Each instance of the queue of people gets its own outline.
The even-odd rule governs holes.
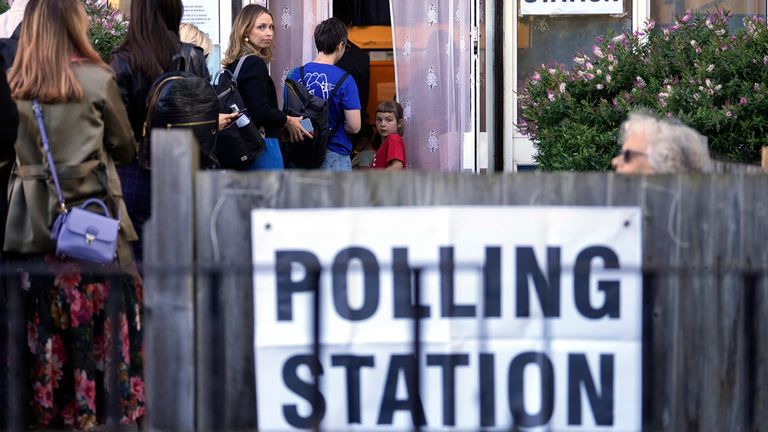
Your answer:
[[[38,428],[92,429],[106,420],[107,400],[118,400],[121,423],[140,422],[144,412],[142,330],[142,279],[136,263],[143,259],[140,239],[144,224],[151,215],[151,171],[136,163],[136,149],[144,131],[148,92],[156,78],[172,69],[179,56],[194,75],[210,79],[205,60],[211,48],[204,35],[192,27],[181,28],[182,0],[132,0],[128,34],[106,65],[87,40],[88,19],[80,0],[15,0],[14,16],[0,17],[0,31],[11,27],[18,32],[18,50],[7,74],[0,74],[0,168],[13,166],[7,195],[0,202],[8,216],[4,226],[3,259],[18,262],[18,274],[6,278],[0,289],[15,289],[24,295],[27,336],[24,362],[27,366],[28,425]],[[395,101],[382,101],[376,109],[375,136],[360,116],[365,107],[355,78],[336,65],[348,51],[348,23],[333,17],[316,26],[314,36],[318,57],[292,71],[288,76],[328,102],[331,136],[321,169],[342,172],[352,170],[353,136],[364,139],[355,166],[391,170],[408,168],[402,105]],[[235,19],[222,66],[231,70],[240,66],[238,84],[249,117],[263,132],[267,149],[250,165],[251,170],[285,170],[280,137],[295,142],[314,136],[299,118],[278,110],[278,92],[267,66],[274,50],[275,28],[272,12],[259,5],[247,5]],[[621,128],[621,150],[612,163],[618,172],[644,174],[710,170],[705,138],[685,125],[635,112]],[[55,255],[55,241],[51,238],[52,224],[60,212],[48,164],[40,147],[43,129],[47,134],[66,203],[72,207],[94,197],[105,201],[120,225],[116,259],[109,272]],[[224,112],[219,115],[218,129],[230,127],[240,114]],[[117,310],[108,312],[105,303],[109,292],[118,292]],[[109,365],[114,344],[121,347],[117,365]],[[42,106],[42,127],[32,105]],[[21,27],[16,20],[19,6],[24,10]],[[114,320],[118,320],[117,341],[112,333]],[[110,370],[119,372],[118,377],[108,377]]]

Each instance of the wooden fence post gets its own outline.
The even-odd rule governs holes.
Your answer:
[[[762,157],[762,161],[761,165],[763,169],[768,169],[768,146],[764,147],[762,147],[762,153],[761,151]]]
[[[147,416],[146,426],[151,430],[194,430],[196,422],[195,408],[194,303],[194,175],[199,165],[197,148],[192,132],[153,130],[152,138],[152,216],[143,233],[144,248],[145,338],[145,369]]]

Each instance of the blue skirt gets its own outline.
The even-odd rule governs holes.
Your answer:
[[[284,164],[279,142],[278,138],[268,137],[265,138],[266,147],[265,151],[253,162],[249,168],[250,171],[263,170],[284,170]]]

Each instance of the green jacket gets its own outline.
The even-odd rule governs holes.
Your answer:
[[[115,168],[115,162],[126,163],[134,160],[136,147],[126,111],[113,75],[108,69],[91,64],[77,64],[72,67],[84,90],[83,101],[57,104],[41,104],[45,126],[64,197],[68,207],[76,206],[89,198],[97,197],[106,201],[114,218],[118,209],[122,218],[118,249],[121,266],[130,267],[133,261],[128,242],[137,240],[137,236],[122,198],[121,184]],[[52,180],[31,101],[17,100],[19,119],[18,137],[15,143],[16,157],[8,190],[9,204],[4,250],[10,252],[33,254],[55,252],[55,244],[50,237],[50,228],[58,214],[56,189]],[[9,162],[0,160],[0,164]]]

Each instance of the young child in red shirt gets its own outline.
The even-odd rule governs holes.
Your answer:
[[[404,127],[403,112],[402,106],[397,101],[384,101],[378,105],[376,113],[376,126],[381,142],[379,147],[370,166],[371,169],[404,169],[407,165],[405,146],[402,136]]]

